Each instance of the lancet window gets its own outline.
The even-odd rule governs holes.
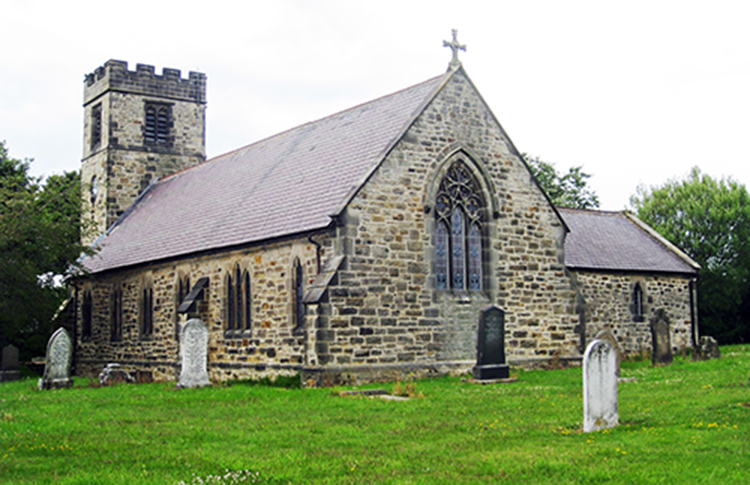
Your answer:
[[[82,322],[81,330],[83,339],[89,339],[92,334],[92,322],[93,318],[92,303],[92,294],[91,290],[85,290],[83,293],[83,297],[81,306]]]
[[[304,271],[299,259],[295,259],[293,270],[293,302],[293,333],[301,332],[304,328],[305,322],[305,307],[303,301],[304,293]]]
[[[154,309],[153,292],[153,288],[150,284],[146,284],[142,290],[141,307],[141,337],[149,337],[153,335],[154,326],[153,323]]]
[[[237,265],[234,270],[227,275],[226,284],[227,297],[226,302],[227,305],[226,310],[227,321],[226,328],[228,336],[241,336],[241,332],[251,329],[251,323],[252,319],[251,306],[252,299],[250,275],[247,270],[244,271]]]
[[[640,283],[636,283],[633,290],[632,299],[633,316],[635,321],[643,321],[644,317],[644,312],[643,299],[644,297],[642,288]]]
[[[111,326],[110,339],[113,341],[118,341],[122,340],[123,305],[122,287],[118,284],[114,286],[111,297],[111,314],[110,318],[111,322]]]
[[[479,184],[463,161],[459,160],[451,165],[440,184],[436,197],[435,214],[436,220],[435,243],[435,268],[437,289],[445,289],[479,291],[483,286],[483,251],[482,247],[483,219],[485,204]]]

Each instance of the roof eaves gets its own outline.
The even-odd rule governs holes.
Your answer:
[[[700,270],[701,266],[680,249],[674,245],[645,223],[629,211],[626,210],[621,212],[625,217],[640,229],[645,232],[653,238],[660,244],[670,251],[696,271]]]

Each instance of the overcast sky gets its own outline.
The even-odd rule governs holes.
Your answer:
[[[580,164],[592,177],[589,184],[598,193],[603,209],[623,210],[639,184],[653,186],[687,174],[693,165],[716,177],[730,176],[748,186],[750,179],[750,2],[740,1],[454,1],[303,1],[299,0],[247,1],[65,1],[1,0],[2,23],[0,31],[0,135],[15,158],[33,158],[32,173],[39,175],[78,169],[82,151],[82,77],[110,59],[127,60],[132,71],[137,63],[180,69],[184,78],[193,69],[207,74],[207,156],[212,157],[295,126],[412,85],[445,72],[452,53],[441,45],[455,27],[467,50],[460,55],[465,69],[519,150],[537,156],[563,170]]]

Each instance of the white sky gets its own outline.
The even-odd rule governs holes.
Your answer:
[[[656,185],[686,174],[693,165],[716,177],[730,176],[748,186],[750,180],[750,69],[750,2],[742,1],[463,1],[306,1],[298,0],[230,1],[78,1],[0,0],[0,135],[15,158],[33,158],[32,173],[39,175],[78,169],[82,151],[82,77],[111,58],[127,61],[132,71],[137,63],[154,65],[158,74],[165,67],[204,72],[208,75],[207,156],[212,157],[292,127],[412,85],[445,72],[452,53],[441,45],[455,27],[467,49],[460,57],[468,73],[519,150],[537,156],[563,170],[578,164],[593,175],[589,184],[598,193],[603,209],[622,210],[639,184]]]

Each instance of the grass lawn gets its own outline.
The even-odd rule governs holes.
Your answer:
[[[549,371],[514,371],[520,381],[511,384],[476,386],[465,378],[451,377],[414,381],[419,397],[404,402],[338,394],[342,389],[305,389],[243,383],[177,391],[173,382],[94,388],[88,380],[78,379],[73,389],[38,392],[34,379],[0,384],[0,481],[6,483],[233,483],[241,478],[257,483],[340,482],[344,483],[563,482],[590,483],[750,483],[750,345],[722,347],[722,359],[697,363],[678,357],[669,367],[652,367],[649,362],[625,362],[621,377],[635,377],[637,381],[620,383],[620,427],[604,431],[582,434],[582,374],[580,368]],[[366,386],[394,390],[394,383]]]

